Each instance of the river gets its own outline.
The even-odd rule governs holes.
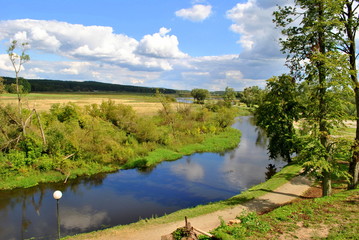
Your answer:
[[[163,162],[154,168],[140,171],[135,169],[123,170],[110,174],[100,174],[87,178],[81,178],[62,184],[44,184],[32,188],[9,191],[0,191],[0,239],[55,239],[57,235],[56,201],[52,195],[55,190],[63,191],[63,197],[59,200],[60,230],[61,236],[71,235],[134,222],[140,219],[161,216],[185,208],[229,198],[255,185],[265,181],[267,175],[273,172],[274,166],[279,170],[285,162],[269,160],[266,148],[266,139],[262,132],[254,125],[252,117],[246,116],[241,118],[232,126],[242,131],[241,142],[236,149],[223,153],[199,153],[183,157],[179,160],[168,162]]]

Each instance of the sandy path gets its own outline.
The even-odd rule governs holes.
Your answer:
[[[242,205],[238,205],[232,208],[218,211],[208,214],[189,219],[190,225],[208,232],[220,225],[220,221],[219,217],[226,221],[232,220],[243,211],[265,211],[272,208],[289,202],[302,195],[305,191],[309,189],[311,182],[307,179],[301,176],[297,176],[287,183],[278,188],[274,191],[268,193],[263,196],[248,202]],[[119,240],[160,240],[162,235],[168,234],[172,232],[176,229],[184,226],[184,221],[180,221],[178,222],[170,223],[153,226],[146,226],[137,231],[133,229],[116,229],[118,230],[110,229],[89,235],[81,235],[81,237],[76,237],[76,239],[91,239],[110,240],[114,239]]]

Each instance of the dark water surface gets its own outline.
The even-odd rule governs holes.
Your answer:
[[[164,215],[180,209],[229,198],[252,186],[264,181],[271,168],[268,164],[274,164],[278,170],[285,164],[280,161],[273,162],[268,160],[265,138],[262,134],[254,125],[251,117],[242,117],[233,127],[240,129],[242,133],[241,142],[236,149],[222,154],[214,153],[193,154],[172,162],[163,162],[151,170],[144,171],[132,170],[125,170],[110,174],[100,174],[87,179],[79,179],[63,184],[46,184],[32,188],[9,191],[0,191],[0,239],[56,239],[57,235],[56,200],[52,198],[53,191],[59,189],[64,193],[59,202],[61,236],[96,230],[120,224],[126,224],[137,221],[142,218],[147,218]]]

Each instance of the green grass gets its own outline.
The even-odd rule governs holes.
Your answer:
[[[252,115],[254,110],[253,108],[248,107],[244,105],[240,105],[238,108],[238,115],[241,116],[245,116]]]
[[[231,149],[237,146],[240,140],[240,133],[237,129],[229,128],[224,131],[216,135],[208,134],[202,143],[184,145],[175,150],[166,148],[158,148],[151,152],[149,152],[147,156],[137,158],[130,160],[123,166],[115,165],[105,166],[98,163],[88,163],[70,170],[69,175],[69,179],[73,179],[79,176],[89,176],[97,173],[112,172],[122,168],[123,169],[136,168],[145,168],[152,167],[163,161],[169,161],[178,159],[185,155],[192,154],[196,152],[222,152],[226,150]],[[9,176],[1,176],[0,189],[27,188],[35,186],[41,183],[57,182],[64,181],[68,176],[55,171],[42,172],[29,169],[24,169],[21,173],[21,175]]]
[[[243,213],[238,217],[241,221],[241,223],[229,226],[224,223],[213,231],[212,234],[219,239],[223,240],[242,239],[278,239],[280,236],[283,239],[315,239],[358,239],[359,225],[359,218],[357,217],[359,213],[359,189],[344,191],[336,194],[332,196],[298,201],[276,209],[264,215],[259,215],[255,213]],[[212,238],[202,237],[203,240],[209,240]]]
[[[343,138],[350,139],[354,139],[355,137],[356,132],[356,128],[353,128],[344,127],[340,128],[337,128],[333,130],[332,135],[339,136]]]
[[[63,181],[67,178],[70,179],[74,179],[80,176],[88,176],[93,175],[99,173],[107,173],[116,171],[119,167],[109,166],[105,166],[98,164],[92,163],[92,164],[85,166],[82,168],[71,169],[68,176],[56,171],[51,171],[43,172],[27,169],[21,175],[1,177],[0,186],[0,190],[8,190],[18,188],[29,188],[37,185],[41,183],[54,183]]]
[[[240,139],[241,134],[240,131],[232,128],[228,128],[224,131],[214,135],[209,134],[205,137],[204,141],[200,143],[188,144],[179,147],[175,149],[159,148],[151,152],[146,156],[137,158],[130,161],[122,167],[126,169],[138,167],[140,168],[151,167],[163,161],[169,161],[176,160],[180,158],[185,155],[189,155],[194,153],[205,152],[223,152],[227,150],[232,149],[238,146]]]
[[[109,229],[103,230],[98,231],[87,234],[80,234],[76,236],[72,236],[71,239],[86,239],[86,237],[90,237],[101,236],[105,235],[107,231],[111,231],[113,229],[122,229],[127,230],[131,229],[133,230],[140,229],[145,226],[155,226],[160,224],[164,224],[177,221],[182,221],[186,215],[189,218],[191,218],[213,212],[223,209],[230,208],[237,204],[243,203],[252,199],[263,195],[273,190],[287,182],[295,176],[299,174],[301,167],[297,165],[289,165],[282,169],[282,170],[267,181],[251,188],[248,190],[240,194],[229,199],[204,205],[200,205],[192,208],[183,209],[165,216],[157,218],[145,219],[132,224],[114,227]]]
[[[359,212],[359,189],[341,192],[332,196],[301,201],[276,209],[269,213],[260,217],[260,219],[270,225],[270,230],[263,234],[264,233],[253,232],[251,239],[275,239],[284,234],[293,238],[301,238],[301,228],[311,229],[313,239],[358,239],[357,235],[359,231],[359,220],[358,216]],[[329,232],[328,236],[323,236],[319,237],[316,233],[327,230]]]

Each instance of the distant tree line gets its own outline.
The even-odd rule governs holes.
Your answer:
[[[52,80],[42,79],[26,79],[20,78],[20,85],[28,92],[92,92],[122,92],[145,93],[156,93],[156,88],[143,87],[126,85],[104,83],[92,81],[86,81],[82,82],[70,81]],[[12,93],[17,91],[12,89],[15,85],[15,78],[7,77],[2,77],[5,91]],[[172,94],[176,93],[176,90],[162,88],[158,88],[160,92],[167,94]]]

